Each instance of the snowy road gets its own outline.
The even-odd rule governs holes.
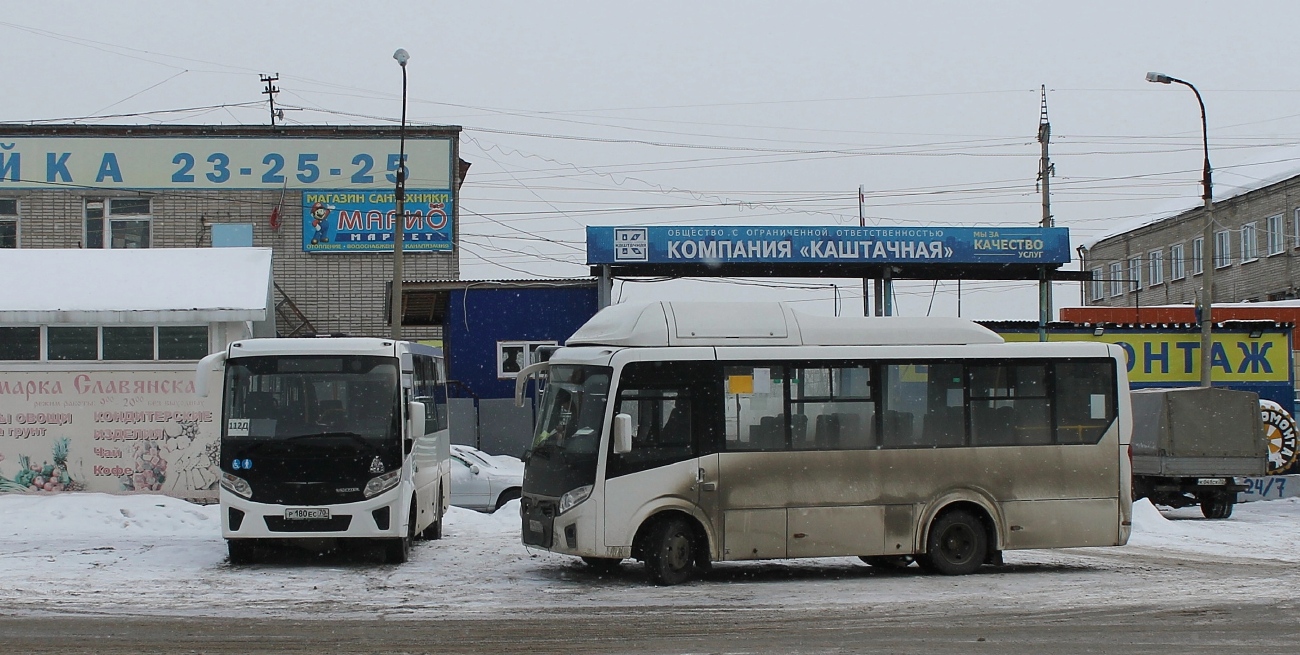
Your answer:
[[[339,557],[281,557],[260,565],[233,568],[227,565],[215,507],[200,507],[167,498],[86,495],[0,496],[0,652],[34,652],[32,636],[61,634],[59,652],[112,652],[106,643],[81,651],[74,635],[139,632],[127,642],[140,650],[172,629],[174,639],[209,639],[224,634],[225,647],[183,649],[232,653],[249,638],[276,640],[307,630],[318,654],[332,634],[340,651],[349,643],[394,652],[502,652],[555,650],[566,639],[589,644],[581,652],[782,652],[807,646],[805,652],[836,652],[837,645],[886,645],[909,636],[930,635],[933,652],[1020,635],[995,651],[1032,651],[1039,638],[1084,629],[1091,644],[1188,642],[1189,648],[1168,652],[1201,652],[1200,645],[1282,647],[1281,653],[1300,651],[1300,503],[1296,499],[1240,505],[1232,520],[1206,522],[1195,509],[1160,513],[1144,503],[1135,506],[1135,535],[1123,548],[1010,552],[1005,566],[960,578],[872,570],[853,558],[718,564],[706,580],[679,587],[651,588],[635,563],[612,576],[598,577],[573,559],[527,550],[519,544],[516,505],[489,516],[453,508],[443,541],[420,543],[406,566],[388,566]],[[395,620],[404,626],[399,632],[382,628]],[[421,650],[418,639],[435,640]]]

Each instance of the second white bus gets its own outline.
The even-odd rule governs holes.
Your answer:
[[[681,584],[717,561],[856,555],[872,566],[906,566],[913,562],[941,574],[968,574],[1012,549],[1124,545],[1131,531],[1130,411],[1124,354],[1118,346],[1083,342],[1010,344],[983,327],[962,319],[834,318],[805,315],[778,303],[655,303],[606,307],[575,333],[547,362],[525,369],[518,388],[534,373],[546,371],[547,381],[534,439],[527,455],[521,506],[523,544],[581,557],[592,567],[610,568],[627,557],[642,560],[655,584]]]

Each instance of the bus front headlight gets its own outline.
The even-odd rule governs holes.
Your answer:
[[[562,514],[589,498],[593,489],[593,485],[586,485],[581,487],[574,489],[562,495],[559,502],[558,513]]]
[[[220,478],[220,483],[222,487],[244,498],[251,498],[252,493],[251,486],[243,479],[223,471]]]
[[[397,485],[400,480],[402,470],[398,469],[373,478],[366,483],[363,492],[364,498],[370,498],[385,492]]]

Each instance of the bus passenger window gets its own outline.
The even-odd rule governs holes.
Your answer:
[[[785,392],[784,367],[727,366],[723,368],[724,406],[726,433],[725,449],[732,451],[763,451],[787,449],[788,422],[784,410]]]
[[[978,446],[1051,444],[1050,407],[1047,391],[1045,365],[1000,364],[996,365],[973,365],[969,367],[972,444]]]
[[[942,364],[914,365],[884,365],[883,374],[882,447],[891,448],[926,447],[952,447],[965,445],[965,421],[962,364]]]
[[[1095,362],[1059,363],[1055,365],[1054,380],[1056,386],[1057,412],[1055,431],[1056,442],[1064,444],[1097,444],[1115,419],[1115,370],[1112,360]]]
[[[871,393],[871,368],[866,365],[793,368],[790,386],[791,427],[793,447],[797,449],[840,450],[873,448],[877,446],[875,431],[876,406]]]

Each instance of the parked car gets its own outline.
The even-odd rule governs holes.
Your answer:
[[[511,500],[519,499],[525,465],[519,460],[508,456],[494,456],[469,446],[451,445],[451,504],[460,507],[482,511],[493,512]]]

